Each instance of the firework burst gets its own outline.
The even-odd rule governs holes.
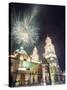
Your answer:
[[[37,24],[35,18],[36,20],[37,11],[35,8],[32,13],[28,15],[26,13],[21,21],[19,18],[15,20],[17,21],[14,22],[14,25],[12,27],[12,36],[16,42],[17,44],[21,44],[21,45],[26,47],[34,45],[37,41],[39,37],[39,28],[35,25]]]

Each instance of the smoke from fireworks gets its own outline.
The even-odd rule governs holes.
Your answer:
[[[12,27],[12,36],[16,42],[17,44],[21,44],[21,45],[26,47],[31,46],[33,46],[37,41],[39,37],[38,38],[39,34],[39,28],[35,25],[37,24],[35,18],[36,20],[37,11],[35,8],[31,14],[25,14],[23,18],[23,19],[20,20],[19,18],[15,20],[17,21],[14,22],[14,25]]]

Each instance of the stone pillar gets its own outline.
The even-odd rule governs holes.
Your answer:
[[[31,74],[27,73],[25,75],[25,83],[26,85],[30,83],[29,82],[30,75]]]
[[[38,75],[36,73],[34,76],[35,83],[38,83]]]
[[[16,82],[16,86],[20,85],[21,76],[20,72],[18,75],[17,73]]]
[[[55,84],[54,75],[55,74],[51,74],[51,84],[54,85]]]
[[[55,83],[55,72],[56,74],[55,70],[54,65],[53,67],[51,63],[50,66],[50,71],[51,83],[53,86]]]
[[[45,64],[42,64],[42,77],[44,85],[46,85],[45,76]]]
[[[31,72],[31,84],[33,84],[33,74]]]

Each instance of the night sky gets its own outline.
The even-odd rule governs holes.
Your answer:
[[[36,20],[38,23],[40,29],[39,32],[39,39],[37,43],[36,44],[38,50],[39,56],[40,54],[40,59],[44,60],[42,59],[44,59],[43,57],[45,42],[45,40],[48,34],[49,38],[50,36],[52,40],[54,45],[55,45],[55,48],[59,63],[60,66],[63,71],[65,70],[65,7],[63,6],[59,6],[47,5],[43,5],[25,4],[11,3],[10,6],[10,20],[12,16],[14,20],[15,18],[14,16],[18,17],[18,16],[20,12],[20,18],[24,15],[25,11],[31,11],[32,9],[32,7],[37,7],[38,9],[38,14]],[[17,45],[17,43],[13,40],[12,39],[11,51],[13,51],[19,46],[21,45]],[[30,48],[26,48],[26,51],[31,54],[33,49],[33,47],[28,47]]]

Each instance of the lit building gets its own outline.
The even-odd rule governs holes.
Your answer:
[[[35,62],[39,62],[39,55],[36,47],[34,47],[33,52],[31,56],[32,61]]]
[[[45,43],[46,43],[45,48],[44,46],[45,51],[44,55],[43,55],[46,61],[47,61],[47,65],[49,70],[48,69],[49,73],[48,71],[48,76],[47,77],[49,78],[50,84],[55,84],[59,82],[59,69],[58,60],[56,54],[54,44],[53,46],[51,38],[47,36]],[[46,71],[45,74],[46,76]]]
[[[15,82],[11,84],[13,85],[11,86],[17,86],[21,85],[19,86],[25,85],[40,84],[41,83],[42,75],[42,69],[41,62],[37,59],[39,59],[38,56],[39,55],[35,53],[37,53],[37,49],[35,48],[34,47],[33,52],[31,56],[27,55],[27,54],[23,48],[20,48],[20,51],[19,49],[15,51],[13,55],[9,56],[12,57],[10,59],[12,63],[11,68],[11,75],[13,79],[12,82]],[[37,56],[34,56],[35,55]]]
[[[20,47],[20,49],[18,49],[12,54],[14,55],[10,55],[10,64],[11,62],[10,67],[10,73],[12,74],[10,74],[12,78],[11,81],[12,79],[11,83],[12,81],[12,86],[19,86],[26,85],[41,84],[47,85],[54,84],[58,84],[60,79],[60,75],[59,71],[60,73],[58,61],[56,54],[54,44],[53,46],[52,41],[50,37],[47,37],[45,41],[46,44],[45,45],[44,50],[45,48],[45,53],[43,54],[44,60],[39,60],[39,56],[38,51],[36,47],[34,47],[32,54],[29,56],[26,51],[25,51],[23,47]]]

